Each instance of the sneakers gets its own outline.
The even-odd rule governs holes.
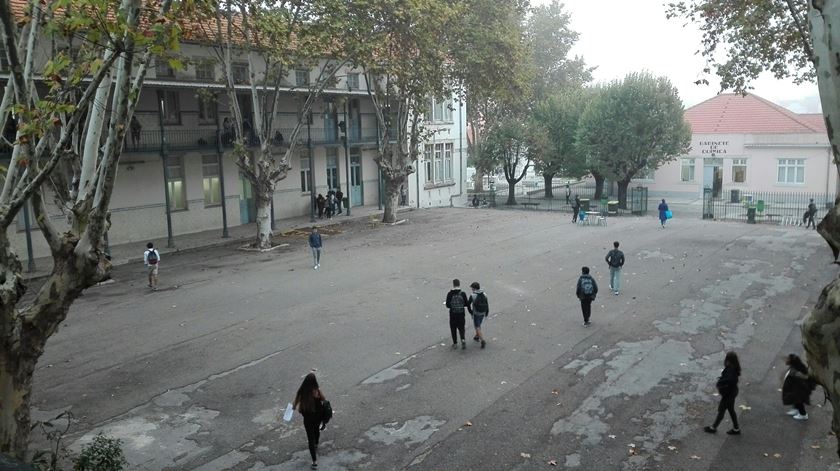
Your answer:
[[[740,429],[731,429],[726,432],[729,435],[740,435],[741,433]]]
[[[589,327],[591,324],[591,322],[587,321],[585,321],[583,325],[586,327]]]
[[[716,428],[711,426],[705,426],[703,430],[707,433],[713,434],[716,433]]]
[[[613,294],[617,296],[618,294],[619,296],[619,291],[614,291]]]
[[[797,409],[792,409],[785,413],[788,414],[786,415],[793,416],[798,415],[799,413]]]
[[[466,343],[463,339],[461,342],[461,349],[464,350],[466,349]]]
[[[456,343],[458,342],[454,342],[452,345],[452,349],[457,349],[458,344]]]
[[[797,414],[793,416],[793,419],[802,421],[807,420],[809,419],[807,412],[804,416],[798,413]]]
[[[478,335],[477,335],[473,337],[473,340],[477,342],[481,340],[480,339]]]
[[[484,349],[486,345],[486,341],[482,340],[481,341],[481,346],[480,348]]]

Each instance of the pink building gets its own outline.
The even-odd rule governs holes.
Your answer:
[[[702,196],[704,188],[711,188],[715,198],[729,198],[729,190],[740,190],[741,194],[756,191],[784,193],[790,192],[836,194],[838,180],[822,114],[798,114],[754,95],[721,94],[686,110],[686,119],[691,125],[693,133],[691,149],[688,153],[637,180],[638,184],[648,186],[651,196],[693,198]]]

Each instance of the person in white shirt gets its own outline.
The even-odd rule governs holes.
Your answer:
[[[160,259],[160,254],[154,247],[153,243],[149,242],[147,245],[147,249],[144,253],[144,263],[148,270],[148,286],[153,290],[157,290]]]

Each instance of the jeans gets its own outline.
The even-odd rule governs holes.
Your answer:
[[[319,247],[311,247],[313,257],[313,261],[314,265],[318,265],[320,264],[320,260],[321,248]]]
[[[580,299],[582,311],[584,322],[588,323],[591,316],[591,311],[592,299]]]
[[[735,399],[737,396],[737,392],[721,396],[721,399],[719,404],[717,416],[712,428],[717,428],[722,421],[726,412],[728,411],[733,424],[733,429],[739,429],[737,417],[735,410]]]
[[[612,290],[617,293],[620,289],[621,267],[610,267],[610,285]]]
[[[454,344],[457,344],[457,334],[460,334],[460,338],[463,343],[465,340],[465,313],[458,314],[450,313],[450,327],[452,339]]]

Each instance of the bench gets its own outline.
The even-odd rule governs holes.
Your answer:
[[[539,202],[526,202],[524,203],[519,203],[523,206],[527,208],[530,207],[532,207],[535,211],[537,208],[540,204]]]

